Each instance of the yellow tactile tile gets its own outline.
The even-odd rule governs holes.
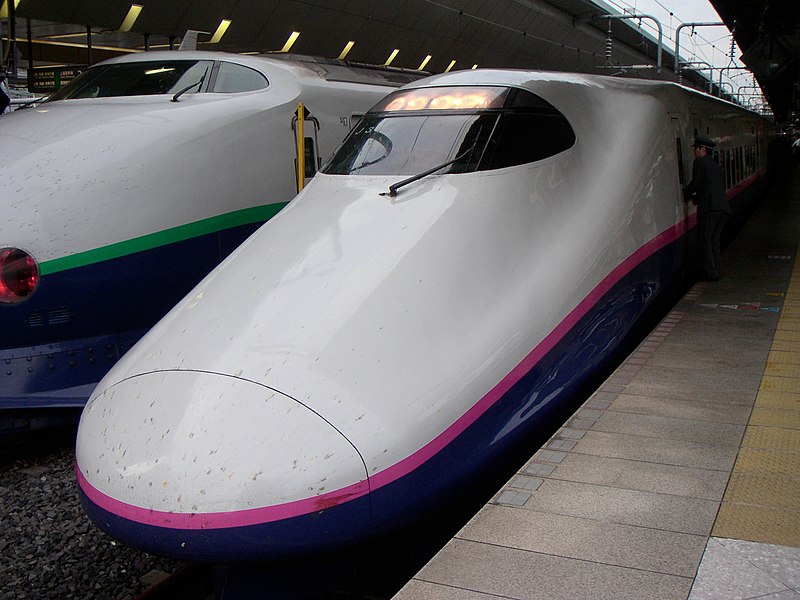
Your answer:
[[[734,467],[734,475],[738,471],[759,474],[768,474],[772,476],[783,476],[797,479],[800,485],[800,453],[748,448],[741,448]]]
[[[800,344],[800,332],[792,331],[780,328],[778,328],[775,335],[775,339],[777,340],[794,342]]]
[[[712,536],[745,540],[787,546],[800,547],[800,511],[731,503],[726,503],[721,507],[712,531]]]
[[[778,329],[781,330],[795,331],[800,331],[800,317],[792,316],[788,316],[784,315],[781,319],[779,323]]]
[[[796,392],[800,392],[800,380],[795,378],[777,377],[766,375],[762,378],[761,389],[772,391],[781,391],[793,393]]]
[[[772,350],[769,355],[768,362],[774,362],[784,364],[789,364],[800,365],[800,348],[796,352]]]
[[[756,475],[745,473],[735,473],[730,480],[726,496],[726,501],[742,504],[753,504],[788,509],[796,509],[800,504],[800,480],[790,481],[785,478]]]
[[[786,377],[792,377],[796,378],[800,377],[800,364],[791,364],[769,361],[768,360],[765,370],[765,374]]]
[[[769,427],[753,426],[749,426],[746,431],[741,447],[757,449],[769,449],[787,452],[795,452],[800,453],[800,432],[793,430]]]
[[[773,350],[786,351],[790,351],[795,352],[800,351],[800,345],[796,342],[789,341],[783,340],[775,340],[772,347]]]
[[[800,426],[800,410],[776,408],[772,407],[762,407],[756,406],[751,415],[750,423],[756,425],[797,430]]]
[[[800,393],[796,393],[776,391],[760,390],[756,398],[755,409],[764,408],[775,408],[787,410],[800,410]]]
[[[713,536],[800,547],[800,259],[794,265],[788,292],[783,299],[780,316],[772,346],[749,422],[712,532]]]

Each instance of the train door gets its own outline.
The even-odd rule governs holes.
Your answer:
[[[683,233],[678,244],[673,268],[679,277],[688,277],[687,269],[688,261],[693,254],[693,245],[691,241],[689,218],[691,204],[683,200],[683,189],[688,185],[691,172],[691,165],[692,155],[690,146],[684,135],[680,119],[676,116],[670,115],[671,127],[675,148],[676,172],[675,174],[678,194],[677,201],[677,217],[683,225]]]
[[[682,190],[688,184],[687,175],[689,172],[689,146],[685,142],[680,121],[677,116],[671,116],[671,128],[675,145],[677,173],[676,171],[677,183],[677,188],[679,193],[680,207],[683,212],[681,213],[685,218],[687,213],[685,204],[682,200]]]
[[[319,122],[302,103],[295,112],[292,119],[292,129],[294,133],[296,153],[295,160],[295,170],[298,193],[310,180],[320,167],[319,146],[318,140]],[[302,119],[298,119],[300,107],[303,111]],[[299,172],[302,163],[303,176],[301,181]],[[302,130],[302,141],[300,134]],[[300,160],[302,152],[302,161]]]

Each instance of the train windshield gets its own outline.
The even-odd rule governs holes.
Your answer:
[[[575,142],[574,131],[564,116],[548,102],[526,90],[497,87],[442,87],[402,90],[390,95],[366,114],[353,130],[322,172],[330,174],[413,175],[452,161],[440,173],[461,173],[496,169],[538,161],[570,148]]]
[[[193,84],[198,84],[186,92],[192,93],[197,91],[202,81],[208,81],[214,61],[196,60],[166,60],[104,65],[91,68],[81,74],[68,84],[49,97],[48,101],[69,99],[115,97],[166,94],[174,94]]]

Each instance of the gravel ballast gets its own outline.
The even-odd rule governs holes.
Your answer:
[[[180,567],[182,563],[149,555],[116,542],[98,530],[85,514],[80,504],[75,476],[74,449],[68,439],[40,455],[15,457],[13,449],[6,456],[6,463],[0,476],[0,600],[90,600],[130,600]]]

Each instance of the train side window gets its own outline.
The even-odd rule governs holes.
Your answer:
[[[218,93],[232,93],[252,91],[266,88],[268,84],[266,77],[255,69],[234,63],[222,62],[219,67],[214,86],[213,92]]]
[[[314,147],[314,139],[310,137],[305,137],[304,152],[305,178],[312,178],[316,173],[316,163]]]
[[[684,161],[683,156],[682,142],[680,138],[676,138],[676,142],[677,164],[678,168],[679,182],[682,187],[686,184],[685,177]]]
[[[749,148],[746,146],[742,148],[743,161],[742,176],[743,179],[749,175]]]
[[[723,166],[725,173],[725,177],[726,189],[732,187],[733,175],[733,170],[731,160],[731,154],[730,149],[725,149],[723,152]]]
[[[744,159],[745,163],[744,168],[744,173],[745,177],[750,175],[751,162],[750,153],[750,147],[746,146],[744,149]]]
[[[364,116],[364,113],[352,113],[349,118],[349,125],[351,132],[355,127],[361,120]]]
[[[742,156],[743,148],[739,146],[736,150],[736,183],[738,183],[743,179],[742,175],[743,169],[743,163]]]

